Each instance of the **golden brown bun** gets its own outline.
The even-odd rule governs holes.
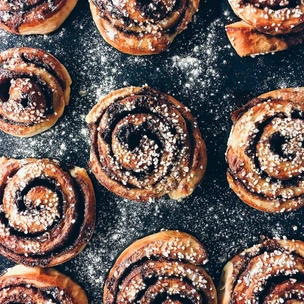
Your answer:
[[[21,160],[2,158],[0,160],[0,186],[2,190],[0,198],[1,207],[0,220],[0,253],[13,261],[30,266],[50,267],[63,263],[80,253],[89,241],[93,232],[95,223],[95,198],[93,186],[85,170],[76,166],[68,170],[63,170],[58,162],[47,159],[25,159]]]
[[[9,0],[0,0],[0,27],[10,32],[21,35],[38,34],[47,34],[52,32],[59,28],[77,4],[77,0],[52,0],[34,1],[24,0],[21,8],[15,1]]]
[[[26,303],[43,303],[49,303],[84,304],[89,304],[84,290],[77,284],[68,277],[54,269],[42,269],[37,267],[33,268],[21,265],[17,265],[7,270],[5,274],[0,277],[0,299],[1,303]]]
[[[199,4],[199,0],[192,0],[188,1],[184,0],[171,1],[163,0],[148,5],[143,2],[136,0],[132,0],[126,1],[122,0],[114,1],[90,0],[90,6],[93,18],[101,34],[106,41],[115,48],[124,53],[135,55],[148,55],[161,53],[168,48],[176,36],[185,29],[195,13],[198,9]]]
[[[236,15],[240,17],[242,21],[231,24],[226,27],[226,32],[232,45],[241,57],[251,55],[255,55],[275,52],[285,50],[292,46],[302,43],[304,39],[304,2],[301,0],[297,6],[293,0],[283,2],[279,0],[251,0],[247,1],[241,0],[228,0],[231,6]]]
[[[249,303],[293,303],[289,300],[294,299],[296,303],[301,303],[303,295],[304,289],[303,272],[304,274],[304,242],[291,240],[278,240],[268,239],[259,244],[254,246],[244,251],[236,256],[227,263],[223,270],[218,290],[219,304],[225,304],[234,303],[238,304]]]
[[[216,290],[212,280],[203,268],[198,266],[207,262],[207,252],[201,243],[194,237],[186,233],[175,231],[164,231],[146,237],[135,242],[126,249],[123,252],[116,261],[109,274],[104,287],[104,304],[121,303],[134,303],[136,300],[141,300],[143,304],[148,298],[151,302],[160,303],[160,297],[167,299],[167,303],[180,303],[173,301],[181,298],[185,299],[189,302],[198,303],[203,299],[203,303],[216,304],[217,300]]]
[[[253,100],[232,114],[233,125],[228,142],[226,157],[228,165],[227,177],[230,186],[240,199],[249,205],[261,211],[270,212],[283,212],[292,211],[300,208],[304,205],[303,194],[304,150],[302,143],[304,134],[303,119],[302,114],[304,110],[304,88],[288,88],[274,91],[264,94]]]
[[[268,34],[273,36],[298,32],[304,30],[304,3],[302,0],[298,1],[286,1],[290,5],[283,6],[279,6],[270,9],[268,4],[259,7],[257,4],[262,2],[259,0],[248,1],[240,0],[229,0],[230,5],[237,16],[250,25],[254,27],[259,31],[263,33]],[[292,2],[299,2],[298,6],[292,5]]]
[[[50,54],[42,50],[33,48],[24,47],[20,48],[14,48],[0,53],[0,130],[12,135],[20,137],[27,137],[36,135],[52,127],[63,114],[65,107],[69,103],[71,79],[65,67],[54,57]]]
[[[87,116],[86,120],[91,130],[91,143],[90,166],[98,181],[109,190],[125,198],[140,201],[147,201],[153,198],[158,198],[168,193],[172,199],[181,199],[190,195],[201,180],[205,171],[207,158],[205,145],[195,120],[188,109],[174,98],[149,87],[128,87],[115,91],[100,99]]]
[[[242,57],[276,52],[285,50],[291,47],[302,43],[304,39],[304,31],[287,35],[275,36],[264,34],[258,31],[253,27],[243,21],[241,21],[226,26],[226,32],[230,42],[238,54],[238,55]]]

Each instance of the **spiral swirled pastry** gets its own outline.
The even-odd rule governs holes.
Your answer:
[[[226,156],[229,168],[227,172],[228,182],[236,194],[247,204],[259,210],[269,212],[280,212],[296,210],[304,205],[303,193],[304,187],[304,88],[291,88],[283,89],[267,93],[251,101],[242,108],[232,114],[233,126],[230,135]]]
[[[108,43],[120,51],[128,54],[137,55],[147,55],[156,54],[165,51],[170,45],[176,36],[185,29],[195,13],[198,9],[199,4],[199,0],[153,0],[149,1],[131,0],[90,0],[90,6],[94,21],[103,37]]]
[[[0,277],[0,302],[7,304],[21,303],[28,304],[88,304],[88,300],[84,291],[81,287],[65,275],[54,269],[42,269],[37,267],[33,268],[21,265],[17,265],[7,270],[5,274]]]
[[[246,250],[236,256],[227,263],[223,270],[220,284],[218,289],[219,303],[223,304],[236,303],[234,304],[253,303],[251,304],[260,303],[302,303],[304,299],[304,242],[292,240],[266,239],[265,241]]]
[[[140,201],[147,201],[153,198],[157,198],[167,194],[173,199],[181,199],[191,194],[202,178],[206,165],[206,148],[195,120],[188,109],[174,98],[149,87],[129,87],[115,91],[101,99],[93,108],[87,116],[87,121],[91,130],[91,145],[90,166],[99,182],[111,191],[125,198]]]
[[[34,34],[47,34],[54,31],[61,26],[61,25],[71,12],[77,3],[77,0],[4,0],[0,0],[0,27],[15,34],[25,35]]]
[[[217,304],[217,299],[216,290],[212,280],[206,272],[200,265],[204,264],[207,260],[207,252],[201,243],[194,237],[186,233],[175,231],[164,231],[146,237],[135,242],[124,251],[118,258],[110,272],[104,286],[104,304],[121,303],[202,303]]]
[[[95,197],[92,184],[85,170],[76,166],[69,170],[63,170],[58,162],[46,159],[25,159],[21,160],[0,158],[0,253],[13,261],[30,266],[50,267],[60,264],[72,258],[80,252],[88,242],[93,232],[95,221]]]
[[[235,14],[243,20],[226,26],[226,31],[229,39],[232,45],[240,56],[244,56],[260,54],[285,50],[290,47],[303,42],[304,38],[304,0],[228,0]]]
[[[0,53],[0,130],[15,136],[24,137],[32,136],[42,132],[53,126],[62,115],[64,111],[65,106],[69,103],[71,79],[65,67],[54,57],[50,54],[39,49],[23,47],[24,48],[14,48]]]

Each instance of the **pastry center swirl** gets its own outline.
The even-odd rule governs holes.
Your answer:
[[[145,170],[151,171],[159,165],[160,159],[164,151],[163,146],[167,150],[164,144],[163,135],[161,130],[164,130],[169,128],[156,117],[151,115],[152,116],[147,117],[141,114],[129,116],[121,121],[114,129],[114,134],[112,143],[112,147],[116,157],[125,168],[136,172],[147,171]],[[158,129],[153,123],[157,123]],[[173,137],[172,133],[167,136]]]
[[[63,198],[56,189],[53,177],[42,177],[48,172],[41,167],[31,166],[33,167],[23,167],[12,177],[5,190],[3,200],[3,209],[10,226],[16,230],[25,234],[32,234],[43,233],[53,226],[61,216],[59,206],[63,204]],[[56,170],[56,168],[49,165],[51,169]]]
[[[76,208],[77,204],[77,195],[74,191],[74,185],[68,174],[55,164],[46,161],[44,162],[33,162],[18,168],[18,170],[12,174],[4,190],[1,211],[0,238],[11,238],[6,247],[15,252],[28,254],[37,253],[45,254],[50,251],[60,247],[71,235],[72,228],[77,220]]]
[[[262,135],[257,145],[257,154],[262,170],[266,172],[270,176],[283,180],[287,180],[293,177],[300,175],[304,170],[304,150],[303,146],[304,140],[304,128],[302,119],[280,118],[274,118],[271,123],[264,128]]]
[[[194,118],[188,109],[172,97],[146,86],[141,88],[131,87],[118,90],[102,99],[89,113],[86,120],[91,130],[91,141],[90,166],[101,184],[116,193],[124,197],[140,201],[147,201],[167,194],[174,199],[187,196],[191,194],[204,173],[206,164],[206,158],[205,145]]]
[[[98,134],[98,149],[102,162],[106,154],[107,161],[111,163],[111,170],[114,178],[133,187],[142,188],[149,188],[161,181],[165,176],[177,178],[186,175],[189,164],[189,156],[190,146],[189,137],[185,120],[175,108],[165,104],[161,107],[158,101],[146,99],[146,100],[136,96],[122,101],[109,107],[101,119],[99,127],[103,131]],[[180,160],[182,165],[178,165]]]
[[[19,201],[15,202],[4,200],[4,209],[8,218],[10,225],[15,229],[24,233],[31,233],[31,234],[44,232],[48,228],[53,225],[56,220],[60,217],[59,208],[58,210],[59,202],[59,198],[56,192],[52,190],[42,186],[37,186],[30,189]]]
[[[5,118],[10,121],[14,121],[18,123],[24,123],[26,124],[37,123],[44,119],[45,115],[48,110],[48,105],[49,103],[46,96],[44,88],[32,79],[25,77],[27,78],[6,79],[6,83],[2,86],[0,93],[0,114]]]

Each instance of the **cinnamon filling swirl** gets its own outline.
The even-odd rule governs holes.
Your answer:
[[[221,304],[236,303],[297,303],[303,301],[304,288],[304,257],[303,255],[304,243],[300,241],[282,240],[276,240],[268,239],[263,242],[242,252],[227,263],[223,271],[219,289],[219,300]]]
[[[124,197],[140,201],[146,201],[152,198],[161,196],[167,193],[173,198],[181,198],[191,194],[197,184],[202,177],[205,169],[206,159],[205,146],[194,119],[188,110],[174,99],[148,87],[142,88],[128,88],[116,91],[102,99],[92,110],[86,119],[90,126],[92,143],[90,165],[95,175],[102,184],[112,191]]]
[[[282,212],[295,210],[303,206],[304,161],[304,129],[303,119],[304,115],[302,103],[303,93],[301,89],[286,89],[268,93],[266,97],[253,100],[241,109],[233,114],[234,125],[230,135],[226,157],[229,167],[227,174],[229,183],[232,188],[244,202],[262,211],[273,212]]]
[[[43,267],[60,264],[78,254],[88,241],[93,231],[95,215],[95,199],[91,183],[84,170],[76,167],[69,173],[62,170],[57,163],[46,159],[40,160],[31,159],[21,160],[11,160],[2,158],[0,168],[2,173],[0,183],[1,196],[0,229],[0,253],[15,261],[32,266],[39,266]]]
[[[18,265],[10,269],[3,275],[0,278],[0,303],[11,304],[19,303],[17,304],[40,304],[44,303],[51,304],[87,304],[88,302],[86,295],[82,288],[66,276],[54,269],[46,269],[26,267],[21,265]]]
[[[0,130],[16,136],[31,136],[44,131],[53,125],[63,113],[65,106],[69,103],[70,88],[71,80],[67,71],[53,56],[39,49],[23,48],[11,49],[0,54]]]
[[[1,84],[0,101],[0,119],[7,123],[28,126],[32,126],[41,122],[47,118],[45,117],[53,112],[51,89],[47,87],[45,82],[41,79],[34,78],[29,75],[19,75],[7,73],[7,70],[0,70],[0,80]]]
[[[152,302],[157,303],[217,303],[216,291],[211,278],[200,265],[206,262],[207,254],[203,246],[193,237],[185,233],[173,231],[165,231],[144,238],[134,243],[123,252],[115,264],[110,272],[104,287],[104,303],[108,304],[120,302],[127,303],[148,303]]]
[[[116,1],[108,0],[90,0],[92,14],[96,24],[106,41],[119,50],[126,53],[137,55],[152,54],[159,53],[167,49],[177,34],[184,30],[192,18],[193,14],[197,11],[199,2],[198,0],[153,0],[149,1],[143,0],[136,0],[128,1],[120,0]]]

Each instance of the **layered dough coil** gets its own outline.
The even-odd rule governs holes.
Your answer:
[[[77,0],[21,0],[17,1],[13,0],[0,0],[0,27],[15,34],[25,35],[34,34],[47,34],[56,30],[61,25],[71,12],[77,3]]]
[[[120,51],[128,54],[137,55],[145,55],[156,54],[162,52],[168,48],[177,34],[183,31],[191,20],[194,13],[198,10],[199,0],[153,0],[149,1],[129,0],[90,0],[90,7],[95,22],[104,39],[111,45]]]
[[[87,121],[91,130],[91,143],[90,166],[98,181],[108,189],[122,197],[138,201],[147,201],[153,198],[157,198],[167,194],[173,199],[181,199],[191,194],[202,178],[206,167],[206,148],[195,120],[188,109],[174,98],[149,87],[129,87],[115,91],[100,99],[87,116]]]
[[[71,79],[66,69],[57,59],[47,52],[37,49],[24,47],[22,48],[14,48],[0,53],[0,130],[15,136],[24,137],[32,136],[42,132],[53,126],[62,115],[64,111],[65,106],[69,103]]]
[[[291,88],[283,89],[264,94],[251,101],[242,108],[232,114],[233,124],[228,143],[226,157],[229,168],[227,172],[228,182],[236,194],[246,203],[259,210],[267,212],[282,212],[296,210],[304,205],[304,88]]]
[[[263,242],[248,249],[236,256],[227,263],[223,270],[220,284],[218,289],[219,303],[223,304],[236,303],[234,304],[249,303],[255,304],[260,303],[274,304],[285,303],[303,303],[304,299],[304,242],[292,240],[280,240],[268,239]]]
[[[17,265],[7,270],[5,274],[0,277],[0,303],[11,304],[17,303],[24,304],[72,304],[89,304],[84,290],[77,284],[68,277],[54,269],[42,269],[37,267],[35,268],[28,267],[21,265]]]
[[[226,26],[226,31],[229,39],[232,45],[240,56],[244,56],[260,54],[285,50],[290,47],[303,42],[304,38],[304,0],[228,0],[235,14],[243,20]]]
[[[110,272],[104,286],[104,304],[120,303],[201,303],[217,304],[217,299],[216,290],[212,280],[206,272],[200,265],[204,264],[207,260],[207,252],[200,242],[189,234],[175,231],[164,231],[146,237],[135,242],[124,251],[118,258]]]
[[[95,221],[95,197],[92,184],[85,170],[76,166],[64,171],[58,162],[47,159],[26,159],[22,160],[1,158],[0,163],[0,253],[13,261],[30,266],[50,267],[63,263],[77,255],[89,241],[93,232]]]

